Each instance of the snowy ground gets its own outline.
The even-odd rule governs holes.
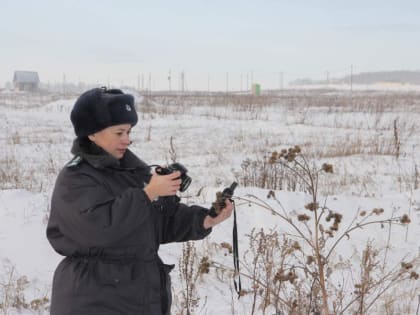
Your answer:
[[[411,220],[409,225],[375,225],[353,231],[348,240],[336,247],[335,255],[338,264],[358,264],[362,258],[362,251],[369,239],[379,250],[387,246],[386,266],[396,266],[401,260],[420,259],[420,215],[420,125],[420,94],[411,89],[407,91],[356,91],[324,90],[295,90],[252,100],[248,98],[160,96],[147,101],[137,94],[140,123],[133,130],[133,151],[149,164],[170,163],[172,158],[170,138],[176,154],[176,159],[187,167],[194,182],[184,196],[184,202],[210,206],[216,192],[236,180],[241,183],[236,195],[241,198],[257,197],[278,209],[278,203],[267,198],[268,189],[244,185],[242,167],[245,160],[260,161],[272,152],[298,144],[317,165],[327,162],[334,164],[334,173],[321,182],[322,202],[327,195],[328,206],[343,215],[342,226],[348,226],[359,210],[385,209],[380,218],[390,218],[408,214]],[[6,309],[5,291],[13,284],[28,302],[49,295],[52,274],[60,258],[50,247],[45,237],[45,226],[49,210],[49,199],[56,175],[63,164],[71,158],[69,150],[74,134],[68,117],[75,96],[62,97],[55,95],[29,96],[8,93],[0,96],[0,258],[2,262],[0,266],[0,310]],[[252,298],[248,294],[237,301],[231,277],[212,271],[198,279],[199,304],[195,310],[197,314],[251,314]],[[237,208],[241,257],[249,249],[249,235],[253,228],[274,229],[280,233],[293,233],[288,224],[268,211],[238,199]],[[199,255],[209,255],[212,260],[232,268],[232,256],[218,244],[231,241],[232,219],[217,227],[207,240],[194,243]],[[408,282],[392,291],[395,296],[404,296],[393,314],[415,314],[419,294],[418,281]],[[275,193],[288,214],[293,217],[302,212],[309,199],[307,193],[282,191]],[[161,255],[167,262],[178,264],[182,253],[182,244],[162,246]],[[182,288],[178,270],[173,270],[174,294],[179,300]],[[379,299],[371,314],[383,314],[384,299]],[[337,281],[341,273],[339,267],[333,271],[331,282]],[[241,258],[244,273],[249,269],[245,256]],[[250,283],[243,277],[243,288],[250,290]],[[179,311],[179,304],[175,298],[173,312]],[[21,281],[25,275],[28,282],[20,287]],[[26,310],[29,315],[43,312]],[[260,308],[254,314],[264,314]],[[418,263],[414,269],[419,272]],[[14,314],[11,307],[8,314]]]

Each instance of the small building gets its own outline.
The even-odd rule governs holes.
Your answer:
[[[252,88],[251,89],[252,95],[256,96],[260,96],[261,94],[261,85],[257,83],[253,83],[255,84],[252,84]]]
[[[37,72],[29,71],[15,71],[14,74],[13,82],[15,90],[20,91],[34,91],[38,89],[39,87],[40,80]]]

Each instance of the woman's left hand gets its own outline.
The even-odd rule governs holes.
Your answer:
[[[234,206],[232,202],[228,199],[226,199],[225,203],[225,207],[221,209],[220,213],[215,217],[211,217],[210,215],[207,215],[204,220],[203,225],[205,229],[208,229],[224,221],[230,217],[232,213]]]

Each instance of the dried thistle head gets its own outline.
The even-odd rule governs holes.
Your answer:
[[[274,281],[276,282],[280,282],[287,281],[288,279],[288,277],[285,273],[284,275],[284,271],[283,269],[279,269],[275,275],[274,277]]]
[[[339,224],[336,222],[334,222],[332,226],[330,228],[331,231],[338,231],[339,227]]]
[[[299,155],[300,151],[300,147],[296,146],[286,149],[282,149],[281,152],[277,156],[278,159],[282,158],[288,162],[290,162],[294,161],[298,153]]]
[[[413,270],[410,274],[410,279],[417,280],[419,279],[419,274],[414,271]]]
[[[268,199],[273,198],[275,199],[276,198],[275,193],[273,190],[270,190],[267,195],[267,197]]]
[[[222,192],[218,191],[217,193],[216,191],[216,199],[212,204],[212,206],[215,210],[216,214],[219,214],[222,208],[222,205],[224,205],[224,201]]]
[[[301,248],[300,244],[296,241],[295,241],[292,246],[292,248],[296,250],[300,250]]]
[[[331,210],[328,215],[327,215],[325,219],[327,222],[331,221],[332,218],[333,220],[334,216],[334,214]]]
[[[408,224],[412,221],[411,220],[407,214],[405,214],[401,217],[400,222],[403,224]]]
[[[227,251],[231,254],[233,252],[232,245],[226,242],[223,242],[220,244],[222,248],[225,248],[229,250]]]
[[[310,217],[308,215],[304,214],[300,214],[297,216],[298,220],[299,221],[303,221],[301,222],[309,221],[310,219]]]
[[[315,263],[315,258],[311,255],[307,256],[306,264],[307,263],[309,265],[313,263],[314,261]]]
[[[373,213],[377,215],[379,215],[383,213],[384,211],[384,209],[382,208],[375,208],[372,210],[372,214]]]
[[[368,213],[364,210],[362,210],[359,215],[362,216],[364,216]]]
[[[355,290],[353,292],[354,294],[359,295],[361,294],[361,290],[362,286],[360,283],[356,283],[358,284],[355,284]]]
[[[276,163],[279,157],[279,153],[277,151],[273,151],[275,152],[272,152],[270,157],[268,161],[271,165],[272,164]]]
[[[295,272],[291,270],[287,275],[288,277],[288,281],[293,284],[294,282],[298,277]]]
[[[306,203],[305,208],[311,211],[315,211],[318,207],[318,203],[317,203],[312,202],[307,204]]]
[[[331,237],[333,237],[333,233],[334,231],[338,231],[339,227],[340,222],[341,223],[343,215],[339,213],[331,211],[329,211],[329,212],[325,219],[328,223],[329,221],[330,223],[331,219],[334,219],[332,226],[331,225],[328,231],[324,231]]]
[[[283,157],[288,161],[286,162],[293,162],[295,160],[296,156],[296,154],[291,152],[288,153],[288,154]]]
[[[327,173],[333,173],[333,166],[332,164],[324,163],[322,166],[322,170]]]
[[[200,261],[199,267],[198,269],[198,273],[200,274],[209,273],[210,269],[210,264],[208,256],[204,256]]]
[[[413,268],[413,264],[411,263],[409,263],[401,262],[401,265],[402,269],[408,270]]]
[[[335,212],[333,215],[335,223],[341,223],[342,217],[343,217],[342,214],[338,213]]]

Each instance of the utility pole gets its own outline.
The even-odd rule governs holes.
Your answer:
[[[151,77],[151,73],[149,72],[148,87],[149,93],[148,93],[150,97],[151,93],[151,88],[152,90],[151,81],[152,81]]]
[[[184,92],[185,84],[184,86],[185,82],[184,84],[185,80],[185,76],[184,71],[182,71],[180,77],[181,77],[180,80],[181,87],[181,91]]]
[[[279,89],[282,90],[283,90],[283,72],[279,72]]]
[[[62,90],[63,95],[65,94],[66,88],[65,89],[66,81],[66,76],[67,75],[63,74]]]
[[[353,66],[351,63],[350,72],[350,91],[352,95],[352,90],[353,80],[352,75],[353,77]]]
[[[208,74],[207,81],[207,86],[208,94],[210,94],[210,74]]]
[[[229,91],[229,75],[227,71],[226,73],[226,93],[230,92]]]
[[[169,91],[170,93],[171,91],[171,69],[169,69],[168,76]]]

